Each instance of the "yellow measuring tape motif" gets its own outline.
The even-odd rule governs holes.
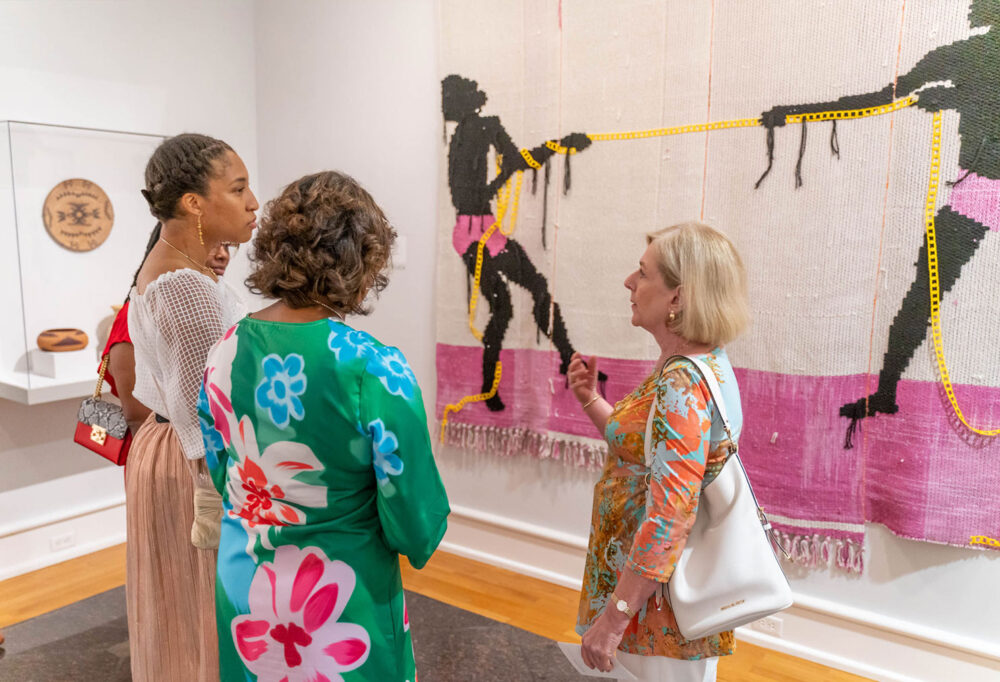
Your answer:
[[[577,153],[576,148],[562,146],[558,142],[551,140],[545,142],[546,147],[555,152],[561,154],[573,154]]]
[[[502,226],[511,196],[512,176],[497,193],[497,218],[478,240],[474,279],[469,305],[469,327],[472,334],[478,341],[482,341],[483,335],[475,326],[475,315],[478,302],[484,246],[496,229],[506,236],[511,235],[515,228],[523,171],[517,171],[509,228],[505,231]],[[681,134],[760,126],[763,120],[759,118],[744,118],[654,129],[587,135],[593,141],[614,141],[640,139]],[[914,104],[919,98],[914,95],[881,106],[850,110],[828,111],[786,116],[786,123],[800,123],[804,121],[815,121],[852,119],[887,114]],[[495,395],[500,378],[500,366],[498,362],[492,392],[463,397],[458,403],[446,405],[442,422],[442,441],[449,412],[457,412],[470,402],[484,401]],[[578,149],[564,146],[553,140],[544,143],[548,149],[560,154],[576,154]],[[542,167],[533,157],[528,149],[519,149],[520,154],[530,167],[537,170]],[[498,174],[502,166],[502,157],[497,157]],[[957,413],[961,416],[956,403],[952,398]],[[943,365],[943,356],[939,356],[939,364]],[[947,376],[944,369],[943,376]]]
[[[521,155],[524,159],[528,166],[536,170],[540,169],[543,166],[535,160],[528,149],[521,149],[520,152]]]
[[[497,217],[495,221],[484,233],[477,242],[477,251],[473,285],[470,295],[468,324],[471,332],[477,340],[482,341],[483,335],[475,326],[475,316],[478,303],[484,247],[497,229],[505,236],[510,236],[514,231],[518,208],[522,177],[522,171],[517,171],[515,174],[517,182],[508,230],[504,231],[501,225],[507,210],[510,197],[510,186],[514,176],[509,179],[497,194]],[[502,162],[498,159],[497,164],[499,169]]]
[[[975,433],[984,436],[1000,436],[1000,429],[980,429],[973,426],[966,420],[958,404],[946,365],[940,319],[940,287],[935,225],[936,200],[940,177],[940,151],[942,114],[939,110],[933,116],[932,157],[925,211],[925,221],[928,258],[928,270],[930,289],[930,314],[933,340],[936,359],[941,381],[955,414],[963,425]]]
[[[445,431],[448,420],[449,413],[457,412],[464,408],[468,403],[486,401],[496,395],[502,374],[502,363],[497,361],[495,367],[494,379],[491,389],[488,393],[484,393],[463,397],[458,403],[446,405],[444,409],[442,419],[440,431],[440,441],[444,442]]]
[[[589,134],[588,138],[593,141],[616,141],[649,138],[736,128],[755,127],[762,125],[762,118],[744,118],[653,129],[608,133]],[[918,95],[912,95],[884,105],[850,110],[833,110],[786,116],[785,122],[789,124],[813,121],[840,120],[862,118],[887,114],[912,105],[918,101]],[[576,149],[563,146],[557,142],[549,140],[545,143],[546,147],[560,154],[576,154]],[[535,168],[535,162],[525,150],[520,150],[531,167]]]
[[[594,141],[611,141],[637,139],[681,134],[735,128],[752,127],[761,125],[761,119],[757,118],[732,119],[731,120],[645,130],[614,133],[593,134],[587,136]]]
[[[786,116],[786,123],[797,123],[805,121],[818,121],[852,119],[887,114],[909,106],[915,103],[919,99],[915,94],[905,98],[897,100],[889,104],[861,109],[828,111]]]
[[[478,341],[482,341],[483,335],[475,326],[475,313],[478,301],[484,247],[486,242],[497,228],[499,224],[499,219],[502,218],[502,211],[498,209],[498,220],[486,230],[480,239],[477,244],[477,253],[474,274],[474,285],[470,293],[469,312],[469,319],[468,323],[471,332]]]
[[[736,128],[754,127],[762,125],[762,118],[741,118],[721,121],[653,129],[612,133],[591,134],[587,136],[593,141],[613,141],[639,139]],[[912,95],[881,106],[847,110],[835,110],[785,116],[785,122],[790,124],[811,121],[840,120],[861,118],[887,114],[912,105],[918,101],[918,96]],[[559,153],[566,153],[566,148],[549,141],[546,145]]]
[[[510,218],[507,230],[506,231],[500,223],[498,230],[505,236],[511,236],[515,229],[517,218],[519,203],[519,199],[523,175],[523,171],[517,171],[515,174],[516,179],[514,193],[514,199],[511,208]],[[510,183],[508,180],[507,187],[507,197],[510,198]]]

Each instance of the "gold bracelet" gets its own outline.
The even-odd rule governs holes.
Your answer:
[[[600,395],[595,393],[593,397],[588,401],[582,405],[582,409],[585,410],[592,404],[600,398]]]

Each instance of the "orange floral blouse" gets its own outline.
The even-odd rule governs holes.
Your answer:
[[[728,456],[728,442],[708,387],[695,365],[686,359],[674,359],[659,375],[653,374],[616,405],[604,429],[610,455],[595,489],[590,537],[576,630],[582,635],[604,609],[625,567],[644,577],[665,584],[669,580],[696,517],[701,488],[715,478]],[[657,590],[627,626],[619,650],[629,653],[691,660],[734,653],[733,631],[695,640],[685,640],[678,631],[676,621],[661,590]],[[734,436],[738,439],[742,421],[737,383],[725,351],[718,348],[700,357],[712,368],[720,384]],[[646,425],[655,394],[659,405],[653,425],[652,466],[646,467],[644,448]]]

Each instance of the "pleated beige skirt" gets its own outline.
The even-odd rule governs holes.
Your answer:
[[[152,414],[135,435],[126,466],[127,544],[127,610],[132,676],[134,682],[217,682],[219,678],[218,652],[214,594],[216,562],[216,550],[199,550],[190,543],[190,532],[193,520],[193,473],[195,463],[185,458],[175,433],[168,423],[158,423]]]

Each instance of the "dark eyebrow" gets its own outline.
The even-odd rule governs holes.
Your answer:
[[[240,177],[231,181],[231,184],[243,183],[247,183],[247,179],[244,177]]]

